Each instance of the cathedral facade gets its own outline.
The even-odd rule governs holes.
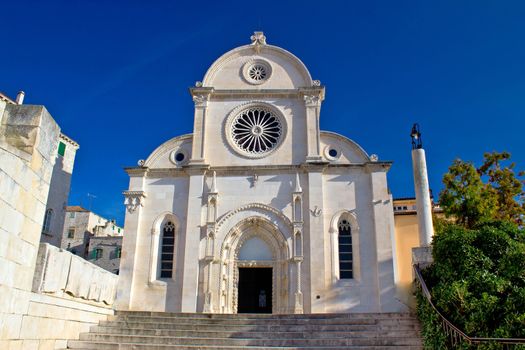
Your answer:
[[[116,308],[122,310],[221,313],[317,313],[340,312],[389,312],[406,310],[395,298],[394,223],[392,200],[387,188],[387,173],[391,164],[369,155],[355,142],[337,133],[319,130],[319,119],[325,90],[296,56],[281,48],[267,44],[264,34],[257,31],[251,38],[251,43],[228,51],[211,65],[203,80],[190,89],[194,104],[194,133],[175,137],[161,145],[136,167],[126,169],[130,177],[129,190],[124,192],[127,209]]]

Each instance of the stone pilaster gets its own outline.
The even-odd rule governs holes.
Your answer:
[[[320,146],[320,127],[319,123],[321,104],[324,99],[324,87],[314,87],[316,88],[304,89],[302,90],[303,98],[305,102],[306,114],[307,145],[307,153],[306,162],[318,162],[322,161]]]
[[[323,211],[323,197],[324,199],[322,176],[323,166],[310,166],[306,168],[308,178],[307,211],[305,211],[306,216],[304,220],[308,223],[308,237],[303,241],[308,242],[307,253],[308,251],[308,266],[311,286],[310,295],[311,313],[321,313],[325,312],[325,304],[326,276],[327,272],[325,266],[325,243]]]
[[[390,163],[371,163],[367,166],[370,176],[370,186],[372,214],[376,251],[375,251],[377,267],[377,287],[379,307],[379,312],[398,311],[399,306],[395,299],[393,255],[392,249],[394,230],[392,218],[393,214],[391,198],[388,192],[386,173],[390,167]]]
[[[132,308],[133,298],[133,289],[137,282],[137,267],[139,254],[136,253],[144,239],[149,239],[150,235],[142,235],[140,226],[141,216],[145,202],[146,194],[141,190],[132,190],[122,192],[125,198],[124,203],[126,207],[125,226],[125,233],[123,237],[119,275],[119,282],[117,286],[117,293],[114,306],[118,310],[128,310]],[[143,178],[136,177],[132,177],[130,183],[130,187],[136,187],[132,184],[143,183]]]
[[[199,251],[201,231],[203,222],[201,222],[203,205],[202,198],[202,193],[205,169],[201,168],[188,168],[189,180],[187,216],[185,233],[182,236],[181,242],[184,248],[182,285],[182,302],[181,312],[196,312],[198,293],[199,267]]]
[[[213,88],[208,88],[201,87],[189,89],[195,104],[194,119],[194,126],[192,150],[192,157],[189,163],[195,165],[204,164],[205,161],[206,121],[208,104]]]

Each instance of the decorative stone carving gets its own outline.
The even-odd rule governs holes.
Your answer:
[[[306,107],[319,107],[321,104],[321,97],[317,94],[307,94],[303,96],[305,103]]]
[[[258,209],[269,212],[273,214],[283,220],[284,222],[290,229],[293,228],[293,225],[289,218],[284,215],[281,211],[274,208],[270,206],[260,203],[250,203],[228,212],[220,219],[216,226],[216,230],[219,231],[222,225],[231,218],[231,217],[240,212],[252,209]]]
[[[146,197],[146,195],[144,191],[124,191],[123,194],[125,196],[124,205],[125,205],[127,210],[130,214],[134,212],[138,207],[142,207],[144,204],[144,200]]]
[[[314,209],[311,210],[312,215],[315,217],[319,217],[322,213],[322,209],[317,206],[315,206]]]
[[[317,86],[315,87],[321,86],[321,84],[320,80],[313,80],[312,82],[312,86]]]
[[[261,46],[266,45],[266,38],[263,32],[256,31],[251,37],[251,45],[253,45],[256,52],[259,53],[261,48]]]
[[[206,107],[209,100],[209,94],[196,94],[192,96],[192,97],[195,104],[195,107],[199,107],[203,108]]]

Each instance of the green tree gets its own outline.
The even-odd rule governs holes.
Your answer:
[[[525,215],[525,193],[524,188],[525,180],[518,178],[524,176],[525,172],[521,171],[516,175],[514,169],[516,164],[512,162],[507,165],[501,163],[509,163],[511,155],[507,152],[497,153],[484,153],[484,162],[478,171],[482,176],[488,177],[488,182],[494,190],[497,198],[497,210],[495,216],[496,219],[514,222],[521,225]]]
[[[515,163],[506,164],[510,161],[510,154],[506,152],[484,153],[484,163],[477,169],[472,162],[466,162],[456,158],[443,178],[444,188],[439,196],[439,201],[446,215],[455,219],[457,223],[468,228],[473,228],[483,222],[497,219],[510,221],[522,225],[525,214],[525,202],[524,181],[518,177],[524,176],[523,172],[516,174],[514,170]]]

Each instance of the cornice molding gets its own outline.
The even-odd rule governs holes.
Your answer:
[[[131,176],[145,176],[149,178],[176,177],[188,176],[195,174],[201,174],[207,171],[216,171],[218,175],[241,175],[252,176],[254,172],[260,175],[274,171],[278,171],[287,172],[294,175],[298,170],[306,172],[313,171],[317,172],[332,169],[371,169],[385,167],[389,168],[393,163],[390,161],[382,161],[380,162],[354,163],[349,164],[333,163],[308,163],[297,165],[271,165],[219,166],[215,167],[211,166],[195,167],[191,167],[187,166],[183,168],[159,168],[135,167],[125,168],[126,172]]]

